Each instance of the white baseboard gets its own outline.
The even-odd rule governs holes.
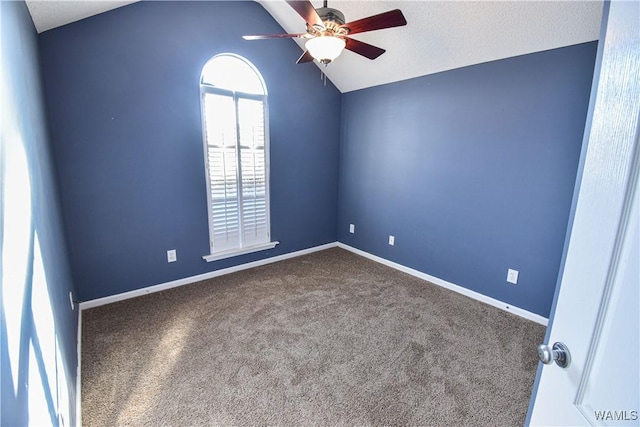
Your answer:
[[[331,248],[336,247],[339,243],[333,242],[326,244],[293,252],[239,265],[206,273],[139,289],[97,299],[87,301],[79,303],[80,311],[140,296],[165,290],[201,281],[248,269],[304,255]]]
[[[548,319],[534,313],[468,289],[436,277],[385,259],[342,243],[338,241],[337,246],[341,248],[382,264],[424,280],[487,304],[512,313],[524,318],[535,322],[544,326],[548,325]]]
[[[112,303],[197,282],[248,269],[300,256],[335,247],[339,247],[364,257],[419,278],[485,303],[512,313],[545,326],[548,324],[548,319],[544,317],[526,310],[441,279],[355,248],[340,242],[334,242],[322,245],[240,265],[185,278],[106,297],[96,299],[80,303],[80,323],[82,310]],[[80,324],[79,326],[78,342],[80,342]]]
[[[76,387],[76,415],[75,426],[82,426],[81,396],[81,349],[82,327],[82,310],[80,307],[78,311],[77,344],[77,354]]]

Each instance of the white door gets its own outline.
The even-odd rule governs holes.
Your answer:
[[[639,244],[640,202],[638,178],[640,158],[640,147],[638,143],[640,106],[640,4],[636,1],[611,1],[608,16],[603,22],[606,27],[599,78],[596,75],[597,89],[583,172],[564,270],[546,343],[563,342],[568,347],[572,362],[564,369],[554,363],[542,367],[529,421],[533,425],[640,425],[639,322]]]

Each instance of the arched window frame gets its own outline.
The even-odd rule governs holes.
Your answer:
[[[269,177],[270,173],[268,95],[266,85],[259,71],[251,62],[239,55],[228,53],[216,55],[209,59],[202,69],[200,80],[200,91],[205,169],[205,176],[207,187],[207,196],[210,254],[202,257],[208,262],[273,248],[280,242],[271,241],[270,216],[270,192]],[[220,239],[216,239],[216,224],[214,224],[214,202],[210,161],[212,149],[209,144],[208,137],[206,107],[206,95],[216,95],[233,101],[235,122],[236,172],[237,197],[238,222],[238,244],[231,247],[219,243]],[[243,212],[246,200],[242,191],[244,183],[243,178],[242,153],[243,147],[241,143],[242,134],[239,117],[241,113],[239,106],[244,101],[258,101],[262,103],[263,111],[263,149],[264,183],[266,218],[266,235],[260,234],[258,241],[245,238],[244,232],[245,228]],[[207,68],[212,62],[222,57],[230,57],[240,61],[251,69],[260,82],[263,94],[249,93],[233,89],[217,87],[204,81]],[[254,189],[257,184],[254,179]]]

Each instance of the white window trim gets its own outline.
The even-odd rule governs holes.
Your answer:
[[[271,239],[270,204],[270,154],[268,100],[267,90],[261,75],[255,67],[245,59],[237,55],[225,54],[236,57],[244,61],[254,70],[261,81],[264,89],[264,95],[249,94],[237,91],[231,91],[199,83],[201,96],[201,113],[204,118],[204,95],[207,93],[217,93],[233,97],[235,103],[237,98],[254,99],[259,99],[263,101],[264,109],[264,143],[265,151],[264,156],[265,168],[267,172],[265,179],[266,181],[266,203],[267,225],[267,233],[269,240]],[[203,144],[205,163],[205,172],[207,187],[207,204],[209,235],[209,245],[211,253],[202,257],[205,261],[210,262],[275,248],[274,247],[281,242],[275,241],[270,241],[258,244],[224,251],[214,252],[213,241],[213,228],[211,210],[211,186],[209,174],[208,151],[206,136],[206,125],[205,120],[202,120]]]
[[[219,252],[214,254],[203,256],[203,259],[209,262],[220,260],[237,256],[265,250],[272,249],[281,242],[276,241],[274,242],[269,242],[257,245],[226,251]]]

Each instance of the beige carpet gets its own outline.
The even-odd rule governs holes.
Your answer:
[[[89,426],[282,425],[357,425],[510,426],[523,424],[536,369],[536,345],[543,340],[544,327],[337,248],[82,312],[82,423]]]

